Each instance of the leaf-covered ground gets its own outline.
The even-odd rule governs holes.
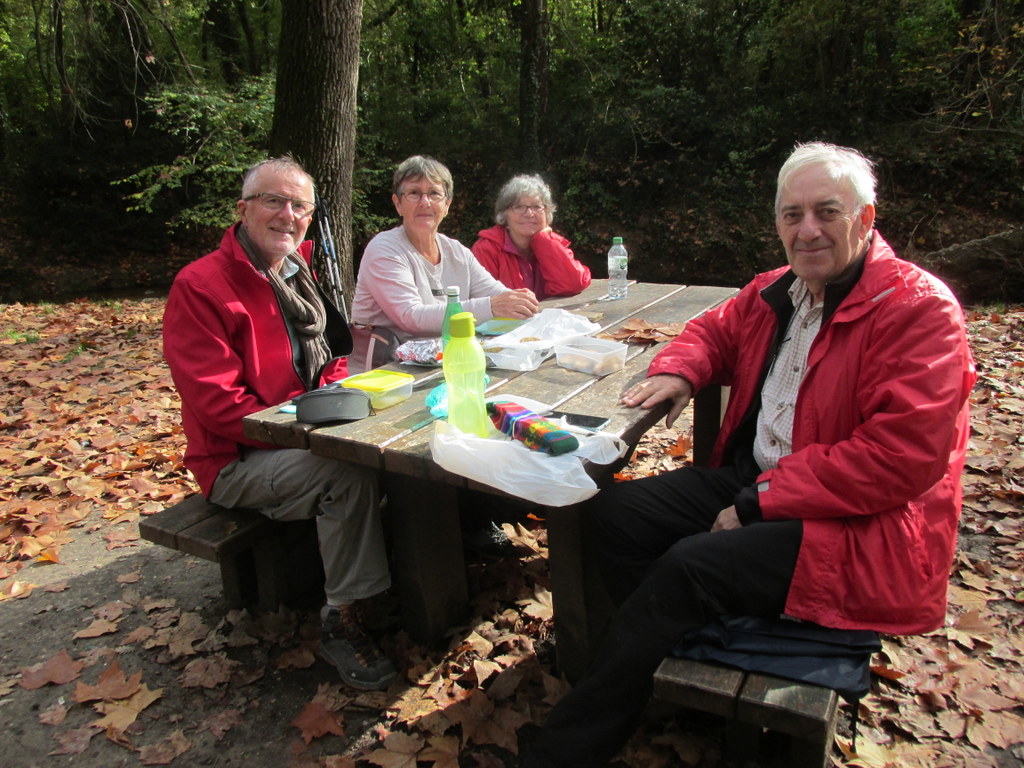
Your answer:
[[[176,395],[158,349],[162,300],[155,300],[0,306],[0,703],[2,763],[13,766],[77,765],[86,768],[145,765],[329,768],[503,766],[517,750],[516,732],[524,723],[540,721],[566,685],[555,675],[544,527],[530,518],[509,528],[525,554],[517,561],[470,565],[474,618],[453,630],[448,649],[423,649],[399,632],[385,634],[385,647],[405,672],[388,693],[358,695],[338,684],[333,671],[314,658],[317,624],[313,611],[297,610],[259,616],[224,609],[215,566],[138,540],[137,520],[182,498],[193,489],[180,463],[184,442],[178,423]],[[974,431],[967,470],[960,550],[953,569],[947,627],[922,638],[887,638],[875,665],[874,692],[862,702],[858,755],[850,755],[845,717],[834,752],[836,766],[1024,766],[1021,507],[1024,496],[1022,445],[1024,310],[970,313],[970,332],[981,376],[972,398]],[[632,768],[720,765],[720,732],[712,721],[654,709],[621,758]],[[690,443],[684,431],[652,430],[624,475],[644,475],[684,464]],[[386,625],[394,600],[381,600],[376,615]],[[785,765],[767,752],[763,765]]]

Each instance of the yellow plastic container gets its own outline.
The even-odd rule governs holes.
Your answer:
[[[413,390],[414,377],[408,374],[384,370],[373,370],[345,378],[340,382],[343,387],[359,389],[365,391],[370,395],[371,405],[375,410],[381,410],[397,404],[409,398]]]

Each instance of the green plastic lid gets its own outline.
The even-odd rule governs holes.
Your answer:
[[[469,312],[460,312],[451,316],[450,321],[450,334],[452,338],[471,338],[475,336],[475,318],[473,314]]]
[[[613,245],[621,245],[623,241],[623,237],[615,236],[617,237],[613,237]]]

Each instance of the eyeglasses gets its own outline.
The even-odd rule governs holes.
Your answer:
[[[546,210],[547,206],[543,205],[531,205],[517,204],[509,207],[510,209],[518,215],[523,215],[529,212],[535,214],[543,214]]]
[[[316,206],[313,202],[285,197],[269,193],[258,193],[244,198],[242,198],[246,201],[257,199],[263,207],[274,212],[278,212],[284,209],[286,205],[290,204],[292,213],[300,218],[304,218],[310,216],[314,213]]]
[[[439,190],[434,189],[427,192],[423,192],[419,190],[410,190],[399,193],[401,197],[403,197],[410,202],[417,205],[424,197],[432,204],[436,205],[441,203],[447,199],[447,195],[443,192]]]

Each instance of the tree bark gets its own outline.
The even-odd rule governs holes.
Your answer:
[[[1018,304],[1024,296],[1024,229],[1008,231],[911,258],[915,263],[932,272],[947,282],[963,303],[1013,302]]]
[[[548,38],[547,25],[547,0],[524,0],[521,9],[521,46],[519,130],[519,163],[524,171],[539,172],[542,168],[539,136],[546,92]]]
[[[283,0],[273,124],[270,137],[271,155],[290,153],[314,176],[318,193],[329,209],[338,259],[337,272],[322,262],[316,265],[325,288],[351,298],[354,288],[351,224],[352,176],[355,147],[357,91],[362,0]]]

